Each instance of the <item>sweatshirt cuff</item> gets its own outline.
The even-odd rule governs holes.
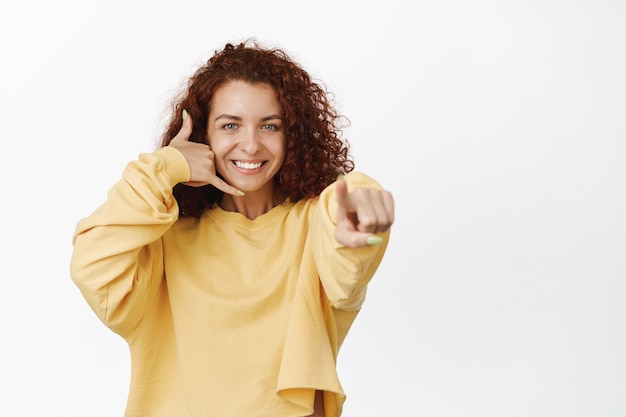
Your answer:
[[[190,179],[190,168],[188,162],[181,152],[174,148],[166,145],[165,147],[161,148],[154,152],[154,155],[163,161],[165,170],[171,181],[173,186],[182,182],[188,182]]]

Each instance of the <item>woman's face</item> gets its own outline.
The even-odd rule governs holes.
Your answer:
[[[260,191],[272,193],[274,185],[273,179],[283,162],[286,147],[284,134],[282,130],[282,110],[274,90],[270,85],[261,83],[252,84],[241,81],[230,81],[215,91],[212,100],[207,129],[208,142],[215,155],[216,168],[226,182],[247,194]]]

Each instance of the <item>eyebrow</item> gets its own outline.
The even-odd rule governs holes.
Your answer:
[[[226,114],[222,114],[217,116],[216,116],[214,120],[217,121],[221,119],[223,119],[241,121],[242,119],[241,117],[234,115]],[[282,119],[280,115],[276,114],[274,114],[262,118],[261,121],[265,121],[277,119]]]

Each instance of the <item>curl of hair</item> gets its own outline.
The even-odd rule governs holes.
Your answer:
[[[317,196],[341,174],[345,174],[354,170],[354,163],[349,153],[349,143],[341,138],[343,128],[349,125],[348,120],[334,109],[324,85],[317,82],[282,50],[275,48],[264,48],[254,41],[249,40],[235,45],[229,43],[221,50],[217,50],[207,62],[192,75],[183,94],[173,101],[169,125],[163,134],[160,146],[167,146],[182,127],[182,110],[186,109],[193,121],[193,130],[188,140],[207,144],[207,127],[212,97],[216,90],[227,82],[238,80],[253,84],[258,83],[268,84],[275,90],[282,109],[283,130],[286,141],[285,159],[274,180],[278,190],[292,202]],[[177,183],[173,191],[180,208],[181,215],[199,216],[205,208],[211,207],[223,193],[211,185],[196,188]]]

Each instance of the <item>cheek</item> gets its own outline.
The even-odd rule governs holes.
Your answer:
[[[216,160],[222,157],[227,153],[229,149],[228,142],[222,140],[218,137],[208,137],[207,142],[211,150],[214,154],[215,160]]]
[[[218,167],[223,167],[226,163],[225,159],[224,154],[219,147],[217,150],[212,148],[214,153],[213,158],[214,164]]]
[[[213,161],[215,165],[218,169],[226,164],[225,163],[224,158],[227,152],[222,143],[218,141],[212,141],[214,142],[209,141],[210,148],[213,153]]]
[[[216,174],[223,175],[228,171],[226,165],[229,163],[225,161],[216,157],[214,160],[214,165],[216,173]]]
[[[284,160],[286,152],[286,140],[284,139],[274,144],[273,149],[273,153],[278,156],[281,156],[280,160]]]

